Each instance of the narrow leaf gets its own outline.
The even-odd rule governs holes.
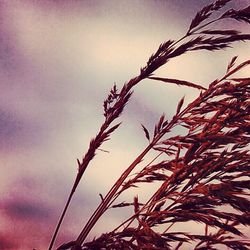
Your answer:
[[[250,81],[250,77],[245,77],[247,78],[232,78],[228,79],[231,80],[239,82],[246,81]]]
[[[238,35],[240,32],[236,30],[205,30],[200,33],[207,34],[222,35]]]
[[[224,76],[225,79],[229,77],[228,76],[232,75],[237,72],[241,69],[245,67],[250,64],[250,60],[248,60],[242,63],[232,70],[226,74],[225,78]]]
[[[109,129],[106,133],[108,135],[115,131],[121,124],[122,123],[119,123],[115,125]]]
[[[183,105],[184,101],[184,96],[179,102],[177,108],[176,114],[180,114],[179,113]]]
[[[150,141],[150,136],[148,131],[146,127],[142,124],[141,125],[145,134],[146,138]]]
[[[174,83],[174,84],[186,86],[191,87],[198,89],[206,90],[206,88],[204,88],[204,87],[197,84],[192,83],[184,80],[172,79],[168,78],[154,77],[148,77],[148,78],[153,80],[160,81],[167,83]]]
[[[238,56],[234,56],[229,63],[227,68],[227,72],[229,72],[229,71],[234,65],[236,61],[237,57]]]

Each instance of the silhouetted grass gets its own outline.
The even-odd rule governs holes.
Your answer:
[[[250,34],[243,34],[238,30],[218,30],[213,28],[215,23],[228,18],[243,22],[250,23],[250,6],[240,10],[229,9],[213,19],[214,12],[219,12],[230,0],[218,0],[205,7],[194,17],[186,34],[177,41],[170,40],[160,45],[158,49],[149,59],[145,67],[141,68],[140,74],[129,81],[119,90],[116,85],[112,88],[108,97],[103,103],[105,119],[96,137],[90,142],[88,150],[82,160],[78,160],[79,171],[49,247],[51,249],[71,199],[90,161],[94,158],[96,151],[121,124],[114,124],[116,120],[121,114],[132,95],[134,86],[144,79],[150,79],[158,82],[181,85],[197,89],[201,92],[194,101],[184,106],[184,98],[180,100],[174,116],[170,120],[166,120],[164,116],[160,117],[152,134],[143,124],[142,127],[149,144],[123,173],[105,196],[84,227],[76,240],[62,245],[57,249],[182,249],[186,244],[196,250],[209,249],[218,249],[223,245],[232,249],[248,249],[250,245],[249,241],[243,239],[242,226],[248,226],[250,222],[249,209],[250,209],[249,192],[250,183],[249,176],[249,154],[248,150],[250,125],[249,107],[250,87],[250,78],[237,78],[233,76],[250,64],[250,60],[236,65],[236,56],[231,60],[224,76],[212,82],[207,89],[200,85],[184,80],[153,76],[154,72],[171,59],[191,51],[200,50],[214,51],[226,48],[237,41],[250,40]],[[122,209],[128,206],[132,206],[134,211],[131,216],[112,231],[104,234],[90,242],[85,243],[85,239],[100,217],[110,208]],[[113,204],[122,193],[142,184],[150,185],[155,182],[161,183],[147,202],[140,202],[137,196],[131,201]],[[172,230],[176,224],[197,222],[204,226],[204,232],[196,233]],[[155,158],[132,177],[128,177],[150,151],[155,151]],[[180,127],[184,133],[169,136],[169,132]]]

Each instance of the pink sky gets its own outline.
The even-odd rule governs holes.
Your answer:
[[[138,74],[139,70],[160,44],[168,39],[177,39],[184,33],[192,17],[202,6],[212,1],[188,0],[124,0],[120,1],[110,0],[63,1],[1,0],[0,5],[0,136],[1,173],[0,178],[0,249],[46,249],[52,233],[77,171],[76,159],[83,156],[87,148],[89,140],[94,136],[103,120],[102,103],[114,82],[120,87],[125,81]],[[105,193],[126,166],[142,150],[146,143],[140,124],[152,127],[159,116],[164,112],[168,117],[172,114],[179,99],[184,95],[188,101],[200,93],[194,90],[145,81],[136,87],[134,96],[122,117],[123,125],[103,148],[110,151],[110,155],[100,152],[96,158],[90,165],[73,201],[58,239],[74,239],[99,201],[99,193]],[[193,53],[174,60],[158,71],[159,75],[189,80],[205,85],[223,74],[229,60],[235,55],[239,55],[239,60],[244,61],[250,53],[249,44],[240,42],[230,50],[213,53]],[[95,233],[102,233],[105,225],[112,225],[119,221],[120,213],[105,218],[95,227]],[[249,1],[236,0],[232,6],[245,6]],[[237,24],[241,29],[246,27],[242,24]]]

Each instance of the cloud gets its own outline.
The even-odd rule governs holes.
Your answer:
[[[42,199],[40,200],[34,197],[34,194],[31,192],[22,193],[20,187],[20,193],[15,193],[6,197],[1,200],[0,211],[1,216],[0,229],[0,245],[0,249],[6,249],[25,250],[32,249],[36,247],[39,249],[45,249],[46,244],[49,240],[50,234],[49,226],[54,215],[53,211],[50,209],[49,205],[45,203]]]
[[[11,238],[12,237],[9,237],[6,235],[0,233],[0,249],[5,250],[10,249],[14,250],[12,249],[18,249],[18,245],[14,242],[13,241]]]
[[[4,209],[8,216],[14,220],[16,219],[21,220],[40,220],[42,221],[47,220],[50,218],[48,210],[48,207],[44,206],[44,204],[34,203],[34,201],[30,201],[21,199],[21,200],[16,199],[16,200],[5,203]]]
[[[8,144],[9,141],[15,139],[16,135],[21,131],[23,126],[21,123],[13,114],[5,112],[6,111],[0,110],[0,139],[1,147],[3,142]]]
[[[38,125],[36,121],[27,120],[27,118],[21,116],[13,111],[4,110],[0,108],[0,150],[5,152],[16,149],[21,146],[24,147],[29,146],[32,144],[37,143],[38,138],[39,124]],[[40,131],[40,136],[42,135],[42,131]]]
[[[86,1],[41,1],[25,0],[21,1],[3,1],[0,11],[0,85],[2,97],[0,101],[0,146],[1,164],[0,189],[3,200],[2,208],[5,230],[9,235],[14,236],[20,249],[30,249],[35,246],[44,249],[55,224],[77,170],[76,158],[81,158],[88,146],[89,141],[96,133],[103,119],[102,101],[115,81],[118,87],[140,71],[140,67],[144,66],[149,56],[156,50],[160,43],[170,38],[177,38],[183,33],[196,10],[202,4],[200,0],[186,1],[181,0],[171,1],[135,1],[131,0],[125,1],[96,0]],[[123,170],[144,147],[146,143],[140,123],[152,130],[159,116],[165,111],[167,118],[175,111],[178,99],[185,95],[187,100],[192,99],[199,91],[153,82],[145,81],[136,87],[135,92],[122,117],[123,123],[110,142],[105,143],[101,148],[109,150],[111,154],[106,154],[100,151],[86,172],[70,210],[61,233],[62,237],[76,234],[81,228],[80,218],[87,219],[100,200],[98,193],[104,194]],[[214,67],[220,72],[224,71],[231,56],[227,51],[218,57],[213,54],[198,55],[190,53],[179,60],[174,60],[157,72],[161,76],[168,76],[207,84],[211,78],[218,77],[220,73],[214,73]],[[95,228],[99,233],[109,221],[117,223],[118,217],[105,219],[103,223]],[[247,46],[239,46],[237,53],[249,55]],[[0,239],[7,247],[9,243],[4,233]],[[13,233],[13,226],[17,227]]]

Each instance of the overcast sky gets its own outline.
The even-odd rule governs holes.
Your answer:
[[[102,103],[114,83],[121,87],[123,83],[139,73],[140,68],[145,65],[148,58],[157,48],[159,44],[167,40],[180,38],[185,32],[193,16],[204,4],[212,2],[208,0],[76,0],[65,1],[40,0],[0,0],[0,166],[1,170],[0,181],[0,249],[46,249],[48,243],[77,171],[76,158],[82,158],[87,148],[89,140],[94,137],[103,120]],[[102,148],[109,151],[109,154],[100,151],[85,175],[74,199],[62,228],[59,239],[74,239],[80,231],[82,226],[99,202],[99,193],[104,194],[127,165],[143,148],[147,142],[140,127],[141,123],[151,128],[162,113],[170,117],[174,111],[179,99],[185,95],[187,102],[200,93],[194,89],[181,88],[148,81],[144,81],[136,87],[133,97],[122,117],[123,125]],[[229,60],[235,55],[239,55],[239,61],[245,60],[250,53],[249,44],[241,43],[230,50],[213,53],[193,53],[174,60],[157,72],[159,76],[172,77],[193,81],[206,86],[215,78],[222,76]],[[95,229],[95,232],[103,232],[103,225],[109,225],[119,220],[119,214],[105,218]],[[244,6],[250,1],[236,0],[232,7]],[[246,28],[238,23],[236,27]]]

